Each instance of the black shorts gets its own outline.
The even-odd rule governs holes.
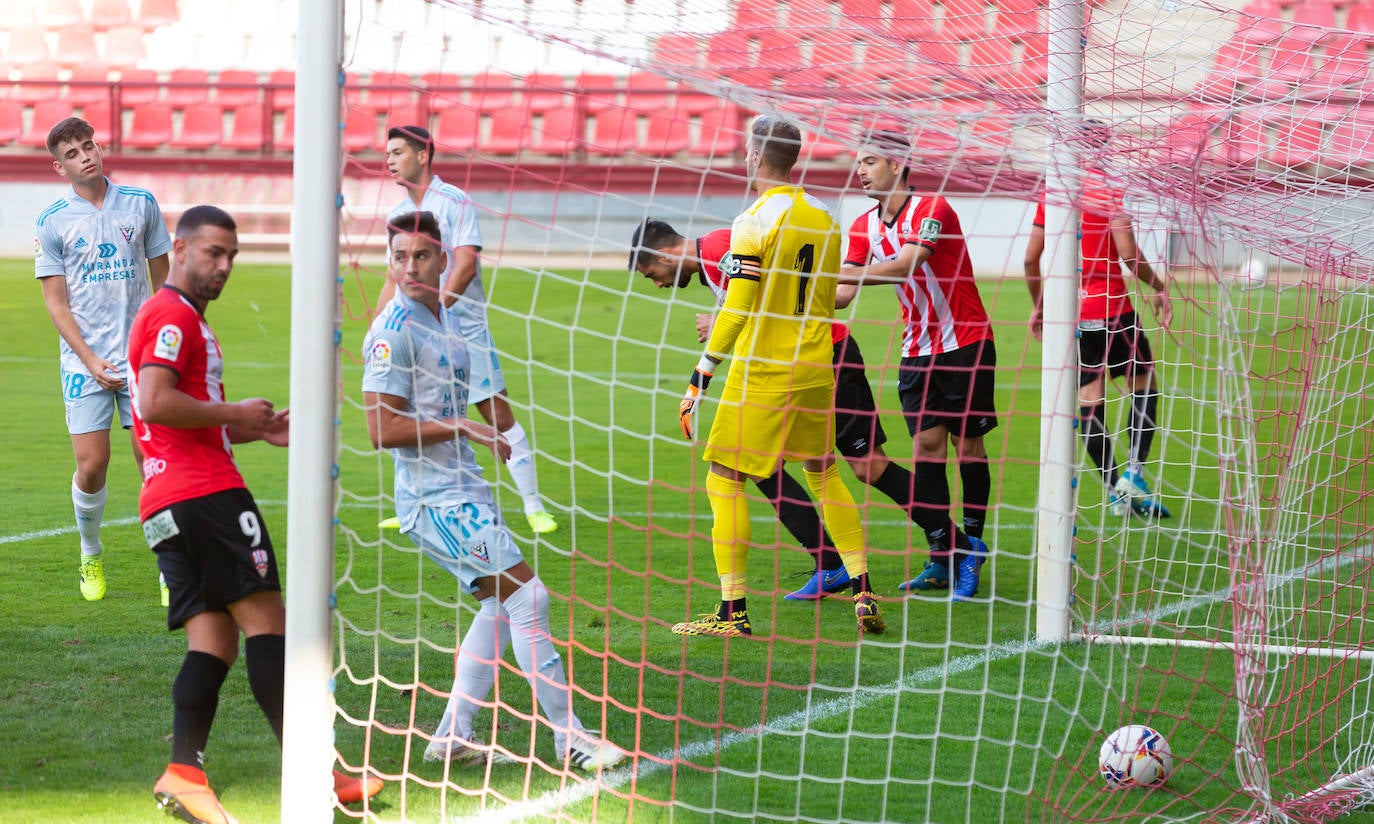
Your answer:
[[[1149,342],[1135,312],[1131,311],[1106,321],[1102,328],[1080,329],[1078,334],[1079,370],[1079,385],[1083,386],[1101,378],[1104,372],[1114,378],[1132,379],[1149,374],[1153,370],[1154,360]]]
[[[948,352],[932,355],[903,358],[900,363],[899,392],[909,432],[913,435],[936,426],[946,426],[952,434],[964,437],[981,437],[997,426],[995,402],[995,377],[996,355],[993,340],[986,340]]]
[[[835,441],[837,450],[846,457],[864,457],[886,442],[887,438],[879,418],[873,393],[866,375],[864,360],[858,342],[850,335],[843,340],[834,344],[834,363],[836,371],[835,396]]]
[[[144,531],[170,592],[167,622],[169,629],[178,629],[190,618],[205,612],[226,610],[227,606],[255,593],[281,590],[275,554],[265,525],[249,491],[240,487],[172,504],[144,520]]]

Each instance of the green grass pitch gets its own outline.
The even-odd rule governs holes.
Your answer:
[[[1243,802],[1231,755],[1235,716],[1230,656],[1194,649],[1037,645],[1033,638],[1031,530],[1037,475],[1039,349],[1026,335],[1027,297],[1017,277],[980,284],[998,328],[1000,426],[988,439],[994,478],[989,534],[997,552],[978,604],[902,597],[896,588],[922,561],[899,511],[879,495],[868,508],[873,577],[888,616],[889,634],[858,645],[847,600],[800,606],[775,599],[810,562],[755,500],[750,605],[758,638],[748,642],[684,641],[668,633],[669,624],[712,607],[717,595],[699,453],[680,438],[675,407],[697,352],[691,316],[704,308],[705,291],[659,292],[621,271],[534,273],[507,267],[488,274],[493,324],[517,413],[539,448],[541,488],[563,525],[549,540],[530,541],[513,490],[498,471],[511,529],[554,595],[552,624],[577,687],[580,716],[641,757],[637,778],[616,777],[597,795],[537,769],[497,766],[490,775],[420,762],[423,740],[407,730],[432,730],[444,702],[413,683],[448,689],[454,644],[470,613],[451,578],[375,527],[390,485],[390,460],[368,448],[359,402],[359,349],[375,273],[345,279],[340,525],[336,568],[341,632],[337,697],[342,714],[373,722],[369,732],[338,722],[340,752],[412,780],[386,789],[372,811],[382,821],[478,820],[500,812],[601,821],[1020,821],[1074,817],[1136,821],[1198,820]],[[7,522],[0,534],[0,822],[120,822],[157,820],[150,789],[169,753],[170,685],[185,649],[182,635],[166,633],[153,562],[136,523],[136,473],[122,435],[116,435],[104,536],[109,594],[100,604],[82,602],[76,588],[76,549],[68,492],[72,467],[56,374],[56,340],[27,261],[1,263],[4,464]],[[1137,604],[1179,603],[1226,586],[1211,554],[1221,541],[1189,537],[1217,529],[1215,424],[1205,410],[1165,400],[1166,495],[1177,517],[1168,527],[1101,530],[1101,492],[1085,482],[1079,504],[1098,519],[1080,520],[1078,598],[1097,616],[1123,615]],[[288,402],[289,272],[285,267],[240,265],[208,315],[225,349],[227,394]],[[227,808],[243,822],[278,820],[280,755],[236,665],[224,689],[206,767]],[[1107,794],[1091,774],[1104,730],[1132,721],[1164,728],[1181,763],[1165,791]],[[862,297],[854,324],[882,410],[897,410],[891,292],[872,286]],[[235,453],[288,566],[285,542],[286,452],[248,444]],[[548,731],[530,732],[528,686],[509,668],[500,679],[499,742],[552,761]],[[1165,359],[1191,362],[1189,324],[1201,322],[1182,300],[1174,334],[1155,344]],[[1210,377],[1198,367],[1170,366],[1163,382],[1204,395]],[[909,459],[910,443],[900,418],[886,414],[889,454]],[[1293,294],[1277,313],[1256,294],[1249,309],[1258,320],[1299,312]],[[1194,610],[1224,610],[1200,599],[1170,620],[1182,625]],[[1147,556],[1166,569],[1142,572],[1121,559]],[[1255,329],[1257,340],[1301,333],[1272,326]],[[1338,466],[1332,488],[1363,488]],[[1149,601],[1144,586],[1163,581],[1176,588]],[[1121,588],[1133,597],[1114,608],[1110,595]],[[841,469],[857,498],[870,494]]]

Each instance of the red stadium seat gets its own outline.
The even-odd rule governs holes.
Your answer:
[[[986,6],[984,0],[943,0],[944,16],[940,22],[939,33],[941,38],[948,40],[976,40],[986,36],[989,24],[986,14]]]
[[[476,150],[480,137],[480,113],[470,106],[454,105],[439,110],[432,136],[435,141],[437,153],[465,154]]]
[[[774,29],[778,24],[778,0],[739,0],[734,6],[734,29]]]
[[[106,34],[104,53],[106,62],[112,66],[134,66],[145,58],[147,53],[144,30],[139,25],[126,25],[110,29]]]
[[[436,72],[424,74],[421,78],[424,90],[424,94],[432,111],[450,107],[461,102],[466,83],[461,76],[451,73]]]
[[[997,37],[974,42],[971,46],[968,69],[968,73],[978,80],[992,84],[1000,88],[1006,88],[1010,85],[1017,85],[1016,81],[1020,74],[1020,62],[1015,54],[1014,41],[1007,38]]]
[[[1029,84],[1041,85],[1047,82],[1048,66],[1048,48],[1047,35],[1035,32],[1027,32],[1017,38],[1020,49],[1020,67],[1019,74],[1023,81]]]
[[[79,25],[86,21],[79,0],[43,0],[37,12],[36,19],[55,29]]]
[[[59,122],[72,114],[70,105],[63,100],[50,99],[35,104],[31,113],[30,124],[26,132],[20,137],[19,142],[22,146],[46,150],[46,138],[50,129]],[[102,138],[97,126],[97,142],[108,143],[108,130]]]
[[[696,156],[719,158],[731,158],[737,155],[743,146],[741,132],[744,122],[744,114],[738,106],[722,101],[721,105],[702,114],[699,134],[696,140],[688,148],[688,154]]]
[[[138,149],[154,149],[161,148],[171,143],[173,132],[172,106],[162,103],[144,103],[133,108],[130,129],[122,136],[122,145]]]
[[[894,35],[911,40],[924,40],[932,35],[932,26],[930,4],[927,0],[894,0],[891,4],[891,30]]]
[[[574,99],[566,87],[562,75],[542,73],[532,73],[524,78],[522,85],[522,105],[532,112],[541,112],[567,105]]]
[[[191,106],[184,111],[180,128],[171,145],[176,148],[194,151],[204,151],[218,146],[223,138],[223,112],[218,105],[203,102]]]
[[[1041,19],[1041,14],[1047,4],[1041,0],[1002,0],[996,4],[996,13],[993,23],[992,32],[994,36],[1018,35],[1044,31]]]
[[[725,31],[711,35],[706,46],[706,65],[714,70],[728,72],[753,66],[750,50],[751,35],[741,31]]]
[[[794,37],[790,35],[774,35],[765,33],[758,38],[757,67],[785,71],[795,71],[802,67],[801,53]]]
[[[4,59],[13,65],[27,68],[31,66],[50,63],[50,55],[46,39],[47,27],[40,25],[14,27],[10,30],[7,47]]]
[[[139,4],[138,21],[146,30],[150,30],[177,22],[182,19],[178,5],[178,0],[140,0]]]
[[[1200,154],[1206,159],[1212,159],[1214,148],[1220,140],[1221,128],[1214,116],[1201,114],[1186,114],[1172,120],[1165,138],[1165,155],[1162,159],[1168,162],[1184,165],[1191,165]]]
[[[615,75],[595,73],[584,73],[577,76],[574,85],[580,95],[586,112],[593,115],[619,105],[620,93]]]
[[[34,104],[54,100],[58,95],[62,84],[59,80],[59,68],[51,64],[30,64],[24,68],[11,93],[11,97],[23,103]]]
[[[701,66],[703,58],[701,37],[693,33],[668,33],[657,36],[654,45],[654,58],[656,64],[666,66],[681,66],[696,68]]]
[[[713,95],[688,89],[684,89],[678,92],[676,108],[680,115],[689,116],[700,115],[711,109],[724,105],[723,101]]]
[[[690,116],[680,113],[670,114],[666,112],[648,114],[645,138],[636,147],[636,152],[648,158],[666,158],[685,151],[691,143],[691,127]]]
[[[73,70],[66,87],[65,98],[70,105],[78,107],[95,102],[110,101],[111,92],[108,72],[103,68],[79,68]]]
[[[291,70],[277,70],[269,73],[268,84],[271,88],[270,101],[275,112],[288,111],[294,108],[295,96],[295,73]]]
[[[128,0],[92,0],[89,22],[98,28],[107,29],[132,23],[133,17]]]
[[[71,26],[58,29],[56,44],[52,58],[59,64],[66,67],[89,66],[102,62],[96,44],[94,29],[88,26]]]
[[[413,108],[416,91],[415,81],[408,74],[387,72],[379,72],[371,75],[367,80],[364,100],[366,105],[378,111],[387,112],[396,109]]]
[[[384,125],[383,137],[386,130],[394,126],[406,126],[417,125],[429,129],[429,115],[419,103],[395,107],[382,113],[382,118]]]
[[[351,153],[358,153],[368,151],[378,151],[382,144],[376,111],[370,108],[349,108],[345,119],[343,138],[344,148]]]
[[[31,3],[13,2],[9,3],[0,3],[0,29],[7,30],[12,28],[29,26],[36,22],[34,15],[36,10]]]
[[[163,101],[177,108],[184,108],[204,104],[209,98],[210,87],[208,71],[199,69],[176,69],[169,74]]]
[[[225,148],[237,151],[262,151],[271,144],[272,124],[271,113],[265,104],[255,102],[240,106],[233,110],[232,124],[229,133],[219,145]]]
[[[1354,109],[1347,112],[1333,127],[1328,137],[1324,158],[1327,164],[1337,167],[1355,166],[1364,167],[1374,165],[1374,114],[1361,109]]]
[[[1311,41],[1299,38],[1286,37],[1276,42],[1271,53],[1268,72],[1271,79],[1282,83],[1297,84],[1307,82],[1314,75],[1316,59],[1313,54]]]
[[[1266,159],[1276,165],[1289,168],[1299,168],[1318,163],[1321,157],[1323,131],[1321,118],[1313,115],[1282,118],[1277,124],[1274,143]]]
[[[257,73],[249,70],[225,70],[219,72],[215,80],[214,101],[226,109],[231,109],[260,102],[259,79]]]
[[[808,65],[814,68],[843,68],[851,66],[855,61],[855,42],[853,37],[845,33],[832,33],[820,32],[813,43]]]
[[[639,111],[632,106],[628,107],[609,109],[596,115],[593,125],[593,135],[588,148],[593,155],[616,157],[626,155],[633,151],[638,141],[638,133]]]
[[[1374,5],[1366,2],[1352,2],[1348,8],[1345,28],[1351,31],[1365,33],[1374,32]]]
[[[883,5],[882,0],[840,0],[840,12],[843,17],[872,30],[878,30],[880,23],[884,22]]]
[[[1233,165],[1252,166],[1270,154],[1265,125],[1261,118],[1250,114],[1237,114],[1227,120],[1220,129],[1224,143],[1225,159]]]
[[[106,144],[112,141],[116,132],[116,126],[113,107],[109,101],[99,101],[88,104],[82,108],[81,115],[94,129],[96,140]]]
[[[469,104],[480,111],[493,111],[511,106],[515,100],[516,78],[512,75],[501,72],[484,72],[473,76],[470,86]]]
[[[668,109],[676,85],[659,75],[649,72],[633,72],[627,78],[625,99],[628,107],[643,113]]]
[[[157,73],[151,70],[135,69],[126,69],[121,71],[117,82],[120,103],[124,106],[135,106],[156,101],[161,91],[162,86]]]
[[[1366,80],[1369,70],[1366,60],[1366,41],[1356,37],[1337,36],[1323,41],[1324,55],[1313,77],[1312,86],[1330,89],[1348,86],[1355,87],[1362,86]],[[1374,16],[1370,17],[1369,23],[1374,26]]]
[[[506,108],[486,112],[490,126],[489,135],[480,144],[480,151],[484,154],[507,155],[518,155],[526,146],[533,134],[530,112],[523,106],[513,105]]]
[[[23,105],[11,99],[0,99],[0,146],[6,146],[19,140],[23,132]]]
[[[834,141],[822,135],[813,133],[804,133],[801,154],[802,160],[825,161],[834,160],[850,151],[846,145]]]
[[[541,118],[540,135],[533,148],[538,154],[559,157],[564,157],[581,151],[586,145],[586,120],[576,104],[570,104],[545,111]]]
[[[1331,0],[1302,0],[1293,9],[1293,23],[1330,29],[1336,27],[1335,8]],[[1321,33],[1312,33],[1308,40],[1313,42]],[[1295,29],[1293,33],[1298,34],[1300,30]],[[1359,5],[1358,2],[1350,5]]]

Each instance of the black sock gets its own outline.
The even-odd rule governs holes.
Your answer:
[[[1119,478],[1114,459],[1112,445],[1106,430],[1105,419],[1105,403],[1099,403],[1093,406],[1080,406],[1080,418],[1081,436],[1090,457],[1099,468],[1103,480],[1109,488],[1114,486]]]
[[[284,702],[284,636],[263,634],[247,638],[245,642],[245,660],[249,683],[254,696],[267,719],[280,744],[282,733]]]
[[[888,466],[878,478],[874,480],[872,485],[896,503],[910,514],[913,508],[915,499],[915,481],[912,473],[894,462],[889,462]]]
[[[915,490],[912,517],[923,530],[929,544],[932,559],[946,564],[952,541],[950,515],[950,493],[943,463],[917,461],[914,472]]]
[[[991,473],[986,459],[974,459],[960,462],[959,467],[963,490],[963,532],[970,537],[982,539],[991,488]]]
[[[229,664],[212,654],[196,651],[188,651],[172,686],[172,695],[174,707],[171,762],[203,769],[203,756],[217,709],[220,688],[229,670]]]
[[[755,484],[763,495],[773,504],[783,525],[802,546],[818,556],[819,567],[824,570],[837,570],[843,565],[828,533],[823,529],[821,517],[806,487],[785,471],[780,470],[769,477],[755,480]]]
[[[1129,430],[1131,438],[1131,459],[1136,462],[1143,463],[1147,462],[1156,428],[1156,421],[1160,394],[1157,389],[1148,389],[1143,391],[1133,393],[1129,421]]]
[[[734,600],[722,600],[718,612],[718,618],[721,620],[730,620],[735,616],[743,614],[747,616],[747,607],[746,598],[742,597]]]
[[[851,577],[850,585],[853,593],[858,594],[865,592],[871,592],[872,589],[869,580],[869,574],[866,572],[856,577]]]

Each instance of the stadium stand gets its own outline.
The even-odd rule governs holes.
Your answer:
[[[183,109],[203,104],[209,99],[210,87],[209,75],[207,71],[198,69],[177,69],[168,74],[163,101],[177,108]]]
[[[569,103],[543,112],[540,122],[539,136],[532,146],[534,153],[557,157],[565,157],[584,152],[586,140],[586,120],[581,107],[574,103]]]
[[[64,90],[64,99],[72,106],[79,107],[96,102],[106,102],[110,100],[111,90],[108,70],[103,67],[78,67],[73,69]]]
[[[479,112],[469,107],[460,105],[450,105],[439,110],[432,135],[436,144],[436,153],[466,155],[477,149],[480,136],[481,117]]]
[[[620,104],[621,93],[614,75],[599,73],[582,73],[575,77],[574,87],[578,92],[586,113],[594,115]]]
[[[522,103],[525,107],[533,112],[543,112],[565,105],[568,101],[568,91],[562,75],[542,73],[533,73],[525,77],[521,85]]]
[[[64,100],[50,99],[36,103],[33,107],[28,127],[18,141],[21,146],[37,149],[46,152],[46,136],[52,126],[71,114],[71,107]],[[109,134],[108,130],[102,132],[97,126],[97,139]]]
[[[44,25],[31,24],[12,27],[9,31],[3,59],[16,66],[27,67],[35,65],[46,64],[51,60],[48,43],[48,28]]]
[[[18,141],[23,133],[23,105],[12,99],[0,99],[0,147],[7,146]]]
[[[639,111],[628,106],[609,109],[599,113],[594,119],[593,134],[588,150],[593,155],[609,157],[625,156],[633,152],[638,142],[639,120]]]
[[[160,27],[170,25],[181,19],[178,0],[139,0],[137,21],[144,27],[145,31],[151,31]]]
[[[41,21],[47,26],[57,28],[79,25],[85,21],[85,15],[78,0],[43,0],[38,6],[36,18]]]
[[[1321,118],[1311,114],[1302,116],[1281,118],[1277,123],[1275,139],[1271,152],[1266,156],[1267,160],[1276,165],[1293,169],[1309,167],[1319,162],[1322,145],[1323,130]]]
[[[186,108],[183,114],[180,127],[170,145],[174,148],[190,151],[205,151],[220,145],[223,138],[223,111],[218,105],[201,102]]]
[[[147,53],[145,34],[140,25],[125,25],[109,29],[105,34],[103,53],[105,63],[115,65],[140,64],[145,60]]]
[[[295,74],[293,70],[285,69],[271,71],[268,77],[271,104],[275,112],[289,111],[294,107],[295,97]]]
[[[57,30],[56,45],[51,57],[60,67],[73,68],[77,66],[90,66],[103,64],[103,58],[96,44],[95,31],[92,27],[82,25],[64,26]]]
[[[168,145],[172,142],[173,120],[171,106],[165,103],[153,102],[139,104],[133,108],[129,129],[122,135],[122,144],[126,147],[143,150],[154,150]]]
[[[260,102],[260,95],[258,75],[252,71],[231,69],[219,72],[214,83],[214,100],[224,108],[232,108]]]
[[[88,20],[96,28],[106,30],[133,23],[134,19],[128,0],[91,0],[90,12]]]
[[[46,63],[31,63],[24,67],[21,71],[11,93],[12,98],[28,105],[32,105],[51,100],[57,96],[61,87],[60,70],[57,65]]]
[[[125,107],[136,106],[157,101],[161,95],[163,86],[157,72],[147,69],[127,68],[120,71],[117,83],[118,101]]]
[[[487,122],[487,134],[479,146],[479,151],[485,154],[512,156],[519,155],[527,142],[527,136],[533,134],[533,122],[526,106],[513,105],[503,108],[484,111],[484,118]]]
[[[220,145],[229,150],[243,152],[270,152],[272,141],[272,114],[265,104],[254,102],[238,105],[232,112],[232,123],[228,134]]]

